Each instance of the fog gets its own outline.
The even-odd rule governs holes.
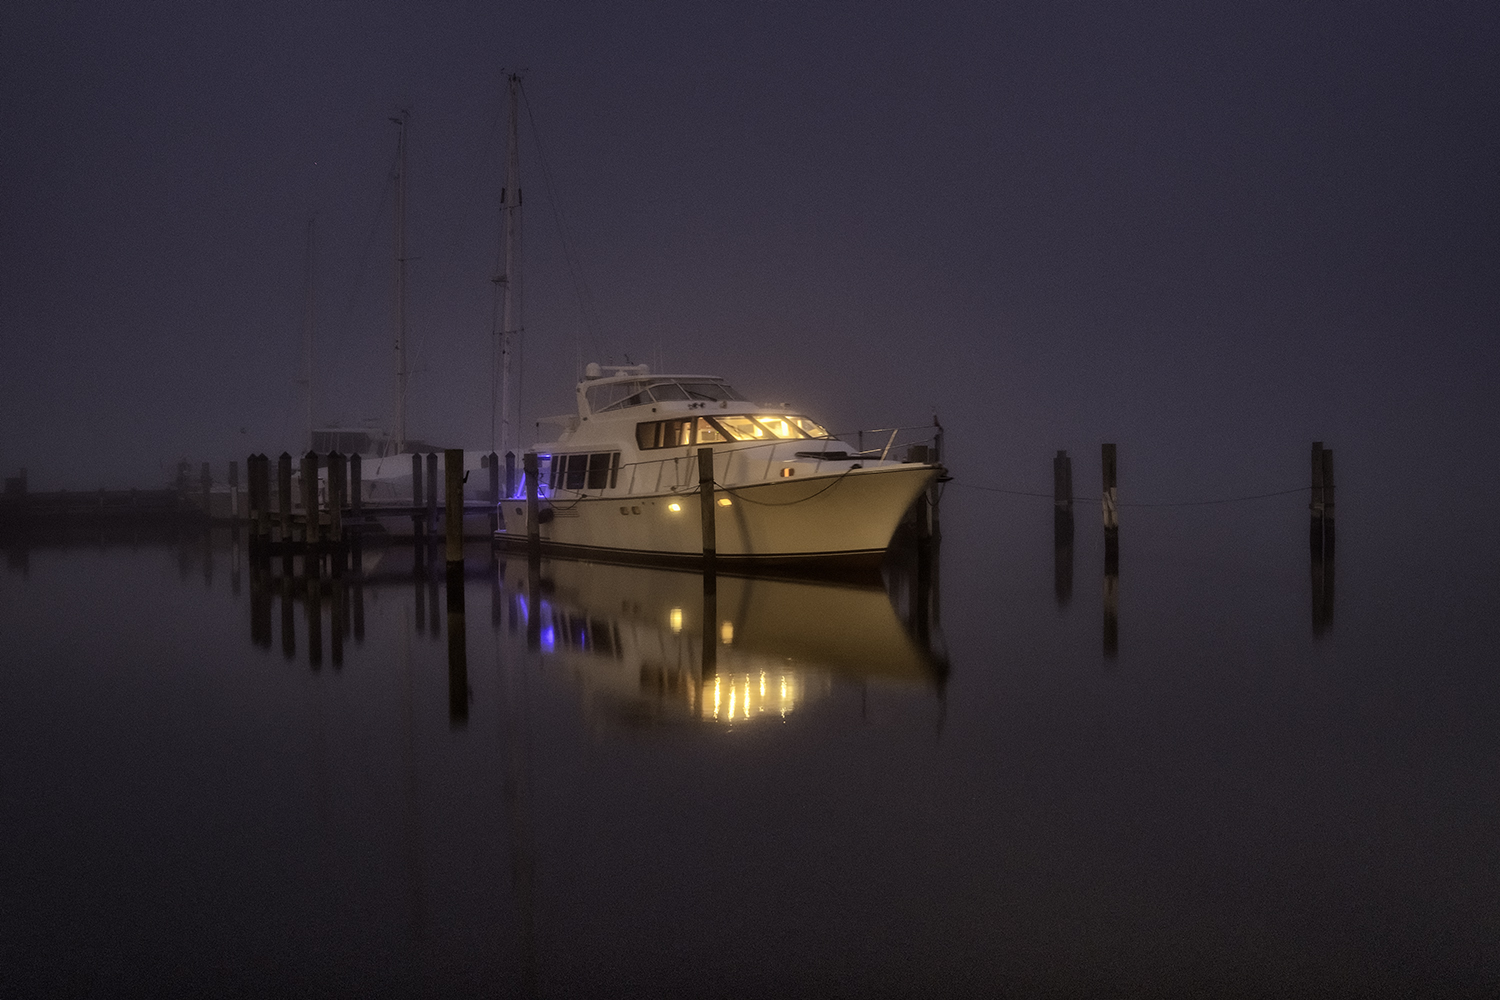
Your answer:
[[[370,4],[322,10],[275,3],[235,12],[169,2],[148,9],[13,5],[0,15],[0,69],[8,95],[0,167],[0,469],[28,468],[32,489],[162,485],[179,459],[215,462],[304,446],[303,331],[308,220],[315,218],[315,422],[391,422],[393,114],[410,108],[408,246],[409,434],[443,444],[488,448],[506,72],[524,70],[524,418],[566,411],[582,363],[638,361],[726,377],[755,399],[791,403],[838,430],[943,421],[956,483],[1046,490],[1055,449],[1071,449],[1080,485],[1091,483],[1100,441],[1120,442],[1122,498],[1192,500],[1302,486],[1309,442],[1323,439],[1340,454],[1342,501],[1396,524],[1428,516],[1438,500],[1474,514],[1500,486],[1494,462],[1497,292],[1497,12],[1489,4],[1346,11],[1321,3],[1206,10],[1193,5],[878,4],[815,10],[792,3],[729,9],[696,5]]]

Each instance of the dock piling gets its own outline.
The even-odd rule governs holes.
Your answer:
[[[445,489],[445,550],[446,562],[450,565],[463,563],[463,524],[464,508],[463,485],[463,469],[464,453],[462,449],[446,449],[444,455]]]
[[[526,492],[526,499],[528,546],[528,556],[534,566],[539,559],[540,553],[538,486],[538,458],[535,452],[526,452],[523,457],[523,470]]]
[[[293,539],[292,484],[292,458],[289,453],[283,452],[278,459],[278,497],[281,532],[281,542],[285,545],[290,545]]]
[[[713,451],[711,447],[698,448],[698,462],[705,588],[715,587],[716,561],[716,540]]]
[[[356,521],[362,519],[361,483],[362,461],[359,452],[353,452],[348,457],[350,486],[349,491],[349,498],[352,518]]]

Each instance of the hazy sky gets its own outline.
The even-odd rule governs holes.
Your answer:
[[[944,419],[959,479],[1011,486],[1045,485],[1054,448],[1095,456],[1099,440],[1120,441],[1122,487],[1172,494],[1299,484],[1308,441],[1322,437],[1340,450],[1344,483],[1453,471],[1478,498],[1500,487],[1493,457],[1500,301],[1500,9],[1493,4],[706,3],[8,4],[0,15],[5,138],[0,155],[0,469],[30,468],[34,488],[156,485],[177,458],[215,461],[300,446],[305,425],[300,377],[307,220],[317,213],[317,420],[390,420],[393,113],[410,108],[409,254],[412,434],[444,443],[488,446],[491,311],[502,165],[505,71],[520,68],[539,136],[524,128],[526,409],[532,416],[567,410],[579,361],[663,360],[668,367],[723,374],[757,398],[789,401],[838,429]],[[561,248],[559,218],[576,264],[576,283]]]

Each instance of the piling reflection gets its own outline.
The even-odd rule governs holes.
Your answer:
[[[587,715],[597,724],[630,728],[677,724],[743,724],[785,719],[827,695],[837,682],[880,683],[941,691],[950,670],[941,635],[934,571],[931,561],[890,567],[882,585],[718,576],[712,585],[699,573],[554,560],[502,562],[496,584],[509,606],[504,617],[511,632],[525,631],[528,646],[569,671],[581,690]]]

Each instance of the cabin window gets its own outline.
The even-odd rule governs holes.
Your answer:
[[[812,438],[827,438],[831,437],[828,431],[820,425],[806,417],[798,416],[789,416],[784,419],[790,422],[806,435]],[[776,418],[763,418],[767,420]]]
[[[554,490],[561,489],[577,492],[585,489],[598,490],[613,488],[616,484],[619,466],[619,452],[563,455],[555,456],[552,461],[551,485]]]
[[[615,475],[618,469],[619,453],[595,453],[588,456],[587,475],[587,488],[601,490],[613,487]]]
[[[792,419],[782,416],[760,416],[755,419],[777,438],[786,439],[798,439],[804,436]]]
[[[729,437],[736,441],[757,440],[766,440],[771,438],[775,435],[765,426],[752,417],[735,415],[722,415],[715,418],[716,422]]]
[[[692,444],[692,430],[693,420],[689,418],[642,423],[637,426],[637,444],[643,450],[686,446]]]
[[[708,444],[725,442],[733,439],[720,430],[714,422],[708,418],[697,417],[696,438],[696,444]]]
[[[682,382],[681,386],[686,392],[689,398],[696,400],[720,401],[727,400],[737,400],[742,398],[732,388],[725,384],[717,382]]]

